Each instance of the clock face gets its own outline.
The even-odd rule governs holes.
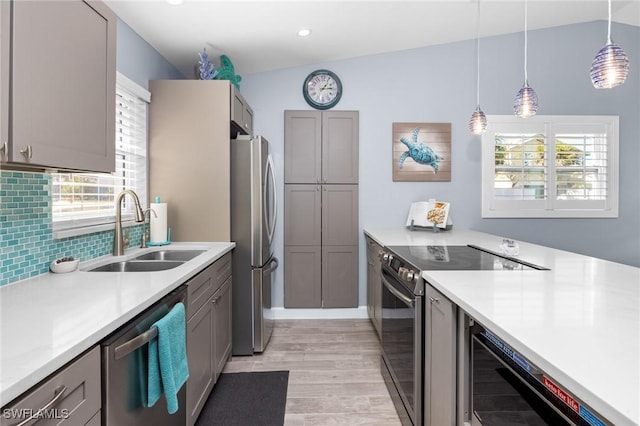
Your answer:
[[[342,85],[340,80],[333,72],[326,70],[318,70],[311,73],[306,79],[303,86],[303,95],[308,104],[317,109],[328,109],[336,105],[340,99],[342,94]]]

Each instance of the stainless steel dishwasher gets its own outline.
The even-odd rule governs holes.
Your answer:
[[[157,336],[157,329],[151,325],[168,313],[175,304],[186,301],[186,286],[182,286],[165,297],[110,336],[102,344],[102,424],[108,426],[158,425],[169,426],[184,425],[186,420],[185,409],[186,400],[185,385],[180,389],[178,396],[179,410],[173,414],[168,413],[164,396],[152,407],[146,407],[148,359],[148,342]]]

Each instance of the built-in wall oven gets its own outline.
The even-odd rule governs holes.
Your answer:
[[[428,342],[425,341],[425,330],[430,327],[429,320],[425,314],[425,282],[421,275],[421,271],[448,270],[503,270],[508,271],[528,269],[544,269],[521,261],[494,253],[476,246],[429,246],[387,246],[382,252],[381,273],[382,285],[382,315],[381,324],[382,361],[381,368],[386,384],[403,425],[438,426],[444,425],[430,425],[433,413],[426,413],[425,397],[430,400],[431,396],[425,394],[425,389],[430,389],[430,383],[425,383],[425,364],[431,363],[426,358]],[[431,407],[432,410],[456,411],[452,400],[451,407]]]
[[[601,426],[610,425],[602,416],[566,389],[555,379],[547,374],[490,331],[477,324],[471,326],[470,341],[471,350],[470,379],[471,426],[551,425],[555,426],[572,425],[597,425]]]

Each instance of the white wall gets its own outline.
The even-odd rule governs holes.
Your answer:
[[[625,85],[612,90],[595,90],[589,80],[589,64],[606,39],[606,22],[600,21],[529,32],[529,82],[539,96],[539,114],[595,114],[620,115],[620,218],[614,219],[482,219],[480,200],[480,138],[470,134],[467,127],[468,120],[476,105],[475,40],[280,70],[244,76],[240,89],[255,111],[255,133],[264,135],[272,143],[280,190],[283,194],[283,167],[284,109],[310,109],[302,97],[302,83],[310,71],[321,68],[331,69],[341,78],[344,88],[343,97],[334,110],[360,110],[360,228],[388,228],[403,227],[410,202],[428,198],[439,198],[451,202],[455,227],[484,231],[633,265],[640,265],[640,28],[617,24],[613,28],[615,41],[625,49],[630,59],[631,74]],[[444,183],[401,183],[392,181],[391,132],[393,122],[452,122],[452,181]],[[485,114],[511,114],[513,99],[523,82],[523,33],[481,39],[481,104]],[[360,305],[366,305],[366,267],[365,244],[362,238],[360,250]],[[275,238],[276,255],[283,260],[283,200],[280,196],[277,230]],[[274,306],[283,306],[283,268],[279,268],[274,287]]]

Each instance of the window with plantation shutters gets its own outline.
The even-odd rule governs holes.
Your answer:
[[[114,174],[52,173],[52,211],[55,231],[92,227],[97,225],[112,224],[115,220],[115,197],[124,189],[133,189],[138,195],[143,206],[147,206],[147,108],[150,97],[150,93],[119,73],[116,84],[115,103],[116,111],[115,170]],[[125,196],[122,205],[123,221],[133,219],[133,206],[131,197]],[[95,232],[95,228],[86,232]]]
[[[539,116],[523,119],[512,116],[488,116],[488,127],[482,139],[482,217],[618,217],[618,117],[608,116]]]

